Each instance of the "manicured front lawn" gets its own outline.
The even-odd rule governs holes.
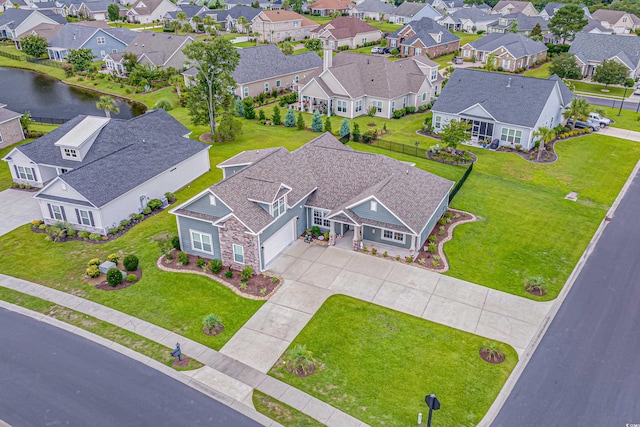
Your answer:
[[[547,62],[536,68],[533,68],[528,70],[523,73],[526,76],[539,78],[544,79],[548,78],[550,76],[551,72],[550,73],[551,62]]]
[[[301,412],[277,400],[272,397],[254,389],[252,399],[255,407],[257,411],[267,416],[281,424],[287,427],[321,427],[325,425]]]
[[[593,106],[594,109],[601,109],[605,111],[606,117],[610,118],[615,121],[615,122],[610,125],[612,127],[619,128],[636,131],[640,131],[640,114],[635,112],[635,111],[623,109],[620,111],[619,108],[615,108],[598,106]],[[619,111],[621,116],[618,116]],[[618,101],[618,105],[620,104]]]
[[[344,296],[332,296],[324,304],[291,345],[304,344],[319,361],[319,367],[312,376],[304,378],[293,376],[280,367],[273,367],[269,374],[286,382],[373,426],[402,426],[415,425],[418,412],[426,413],[425,394],[434,393],[442,403],[442,408],[434,414],[434,425],[447,426],[474,425],[479,422],[497,395],[518,360],[515,350],[504,344],[500,344],[507,357],[503,364],[493,365],[482,360],[478,354],[480,348],[489,342],[484,338]]]
[[[615,86],[607,86],[595,83],[587,83],[587,82],[571,80],[571,82],[574,86],[574,92],[580,92],[590,94],[603,97],[612,97],[616,98],[621,99],[624,94],[625,90],[623,87]],[[626,91],[626,96],[629,97],[633,92],[633,88],[628,88]]]

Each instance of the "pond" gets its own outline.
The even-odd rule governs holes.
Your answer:
[[[103,111],[97,109],[95,105],[101,95],[100,93],[67,85],[53,78],[44,75],[23,70],[0,67],[0,104],[6,104],[8,109],[18,112],[30,111],[32,117],[59,120],[68,120],[80,114],[104,115]],[[142,104],[130,103],[123,99],[114,97],[120,112],[111,116],[126,119],[143,114],[146,109]]]

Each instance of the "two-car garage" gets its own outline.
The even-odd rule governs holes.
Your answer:
[[[268,238],[262,243],[263,253],[263,264],[264,268],[289,245],[296,239],[296,218],[294,218]]]

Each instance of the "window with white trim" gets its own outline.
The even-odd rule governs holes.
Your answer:
[[[284,213],[286,209],[285,198],[287,196],[284,196],[274,202],[272,206],[272,214],[274,218],[277,218]]]
[[[414,53],[415,56],[418,56],[422,55],[422,49],[420,48],[415,48]]]
[[[503,127],[501,133],[501,141],[504,142],[516,144],[521,144],[522,132],[521,130],[518,130],[506,128]]]
[[[382,239],[384,240],[393,241],[399,243],[404,243],[405,239],[405,235],[406,234],[388,230],[383,230]]]
[[[191,229],[191,242],[193,250],[195,250],[211,254],[213,254],[212,237],[210,234],[202,233]]]
[[[392,48],[396,48],[397,46],[397,41],[395,39],[391,39],[393,40],[390,40],[390,47]]]
[[[438,75],[438,70],[439,69],[435,68],[431,70],[431,81],[435,81],[437,79]]]
[[[22,167],[24,166],[19,166],[17,167],[18,171],[18,175],[20,179],[35,181],[32,168]]]
[[[105,50],[101,50],[100,53],[100,57],[103,58],[106,56],[106,52]]]
[[[395,110],[395,101],[392,101],[391,104],[391,112],[393,113]]]
[[[234,261],[237,263],[244,264],[244,250],[243,246],[235,244],[233,244],[233,251]]]
[[[363,37],[361,40],[361,44],[364,46],[367,41],[366,37]]]
[[[372,107],[376,107],[376,111],[381,114],[383,105],[382,101],[376,100],[372,100],[371,103]]]
[[[344,100],[337,100],[337,111],[339,112],[346,113],[347,109],[347,102]]]
[[[281,80],[276,80],[276,88],[279,88],[281,85]]]
[[[82,210],[78,209],[80,224],[84,225],[91,226],[90,215],[89,217],[89,212],[85,210]]]
[[[503,59],[503,67],[504,69],[508,69],[510,66],[510,61],[509,59],[505,59],[504,61]]]
[[[98,36],[96,40],[98,45],[102,45],[106,44],[106,40],[105,37],[100,36],[99,38]]]
[[[470,56],[471,51],[469,50],[464,50],[463,53],[463,57],[467,58],[471,57]]]
[[[244,95],[245,98],[249,96],[249,89],[248,87],[244,87],[243,91]]]
[[[64,221],[64,215],[63,217],[61,206],[52,204],[51,207],[51,212],[54,220]]]
[[[264,84],[264,91],[267,92],[269,91],[269,83],[267,82],[265,83]]]
[[[407,97],[405,97],[407,96],[403,97],[402,102],[402,108],[405,108],[407,103]]]
[[[321,210],[313,209],[313,221],[312,219],[313,224],[322,227],[330,227],[330,221],[327,219],[325,219],[326,214],[327,213]]]
[[[425,92],[423,93],[422,94],[422,101],[426,101],[426,92]]]
[[[438,115],[433,117],[433,122],[434,128],[439,129],[441,128],[442,117]]]
[[[362,110],[362,100],[360,99],[355,101],[355,112],[361,112]]]
[[[407,55],[409,54],[409,46],[405,46],[404,49],[404,54]]]
[[[371,200],[370,203],[370,210],[373,211],[377,211],[377,201],[373,200]]]
[[[299,75],[296,75],[294,80],[295,80],[296,83],[300,82],[299,81]]]
[[[66,148],[65,147],[63,151],[65,157],[75,159],[79,156],[77,156],[77,151],[74,149]]]

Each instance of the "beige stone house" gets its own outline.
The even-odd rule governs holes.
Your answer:
[[[387,37],[387,46],[391,49],[397,48],[402,56],[417,56],[426,55],[433,58],[452,53],[458,51],[460,44],[460,39],[450,31],[440,25],[430,18],[423,18],[419,20],[411,22]]]
[[[492,54],[495,67],[507,71],[513,72],[519,69],[532,67],[538,62],[546,60],[547,48],[545,44],[541,42],[532,40],[520,34],[512,33],[500,34],[496,33],[492,33],[470,43],[465,44],[461,49],[463,58],[475,61],[480,64],[486,64]]]
[[[6,147],[24,139],[25,138],[20,121],[21,114],[5,108],[6,104],[0,104],[0,148]]]
[[[295,12],[286,10],[262,10],[252,21],[252,28],[261,42],[267,42],[276,43],[288,40],[294,41],[306,39],[310,37],[310,32],[319,27],[319,24]]]
[[[324,52],[323,70],[320,74],[303,83],[299,91],[299,107],[302,111],[313,112],[317,111],[323,114],[340,116],[350,118],[366,115],[372,107],[376,108],[376,117],[391,118],[395,110],[407,107],[418,107],[429,103],[440,91],[443,79],[438,72],[439,65],[424,56],[419,56],[402,59],[394,62],[382,56],[373,56],[344,52],[333,56],[327,47]]]
[[[592,14],[593,18],[606,28],[611,29],[617,34],[627,34],[633,32],[638,28],[640,28],[640,18],[633,14],[623,11],[599,9]]]
[[[341,16],[321,26],[310,33],[312,38],[319,38],[333,50],[337,51],[339,47],[346,46],[350,49],[354,49],[367,43],[372,42],[377,42],[382,39],[383,35],[380,30],[355,17],[349,16]]]

